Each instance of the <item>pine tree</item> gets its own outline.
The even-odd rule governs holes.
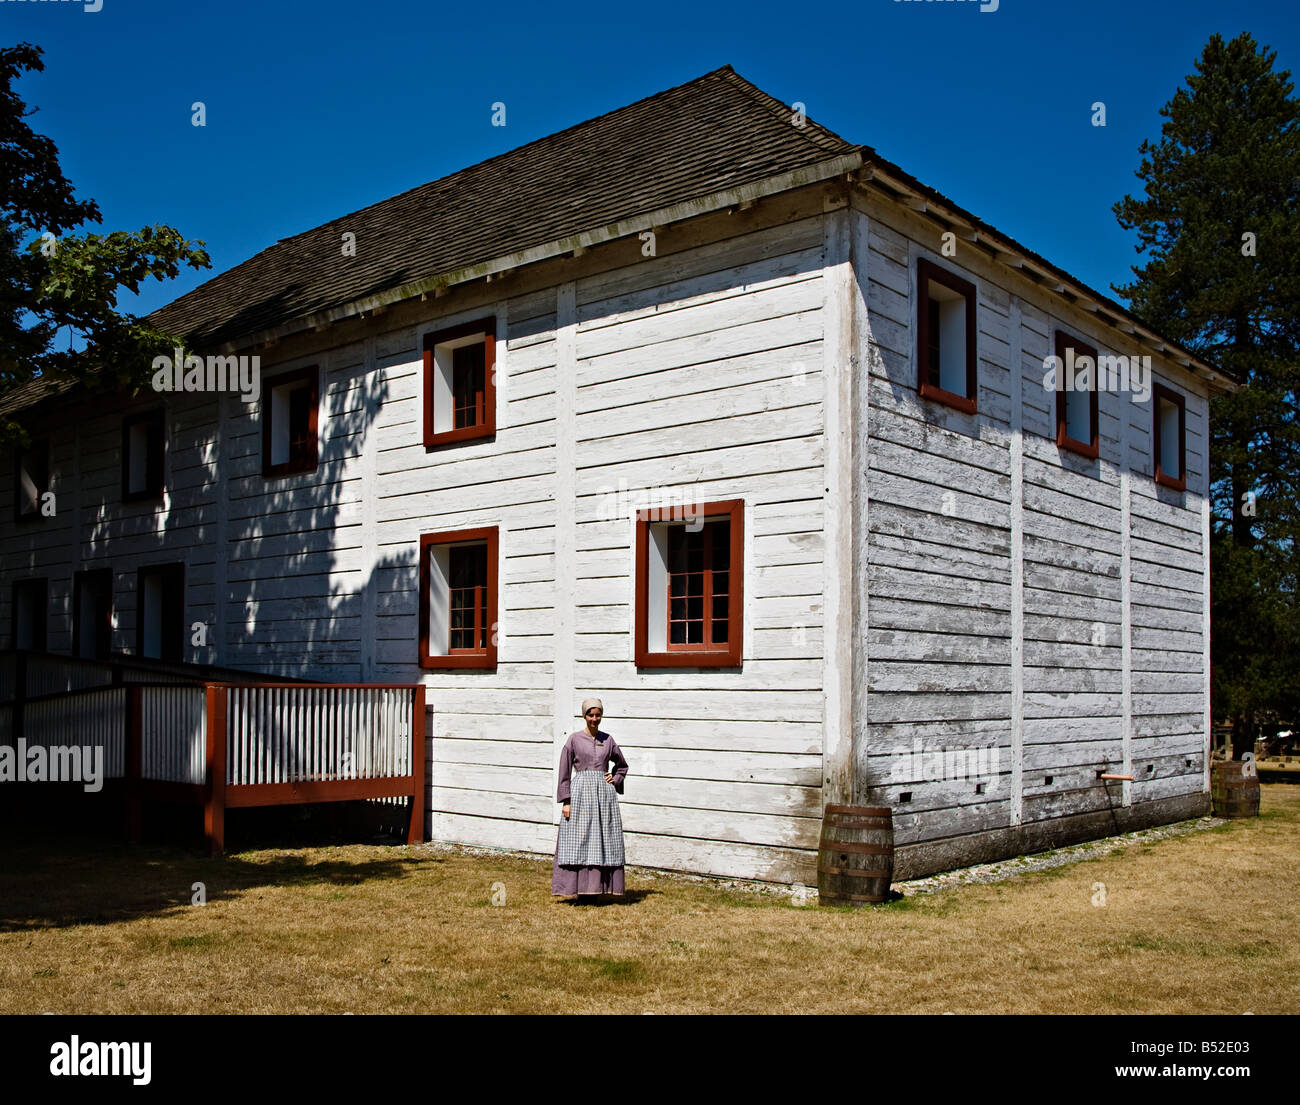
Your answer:
[[[1300,692],[1300,594],[1296,591],[1300,569],[1300,387],[1300,108],[1288,70],[1274,72],[1275,53],[1244,33],[1227,43],[1217,34],[1210,38],[1186,83],[1160,111],[1164,121],[1160,143],[1143,142],[1138,177],[1146,187],[1143,198],[1126,197],[1113,208],[1122,226],[1137,230],[1145,264],[1133,267],[1135,282],[1114,288],[1142,319],[1243,382],[1238,393],[1214,399],[1211,410],[1212,699],[1216,716],[1233,719],[1235,754],[1253,750],[1254,728],[1263,713],[1294,716]]]

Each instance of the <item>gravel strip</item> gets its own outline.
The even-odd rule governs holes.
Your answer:
[[[1203,817],[1198,819],[1132,832],[1050,851],[942,873],[924,878],[893,884],[895,889],[907,895],[933,892],[957,885],[984,884],[1000,882],[1030,872],[1045,870],[1124,851],[1129,845],[1180,836],[1225,824],[1224,818]]]
[[[1129,845],[1176,837],[1226,824],[1223,818],[1203,817],[1196,819],[1100,839],[1046,852],[950,871],[919,879],[892,883],[892,890],[905,896],[935,892],[955,886],[1001,882],[1031,872],[1055,868],[1085,860],[1123,852]],[[794,906],[815,905],[818,899],[817,887],[738,880],[629,866],[628,877],[634,873],[639,880],[649,879],[713,885],[719,888],[789,898]],[[490,856],[508,856],[533,860],[550,858],[539,853],[439,842],[425,842],[415,847],[437,852]]]

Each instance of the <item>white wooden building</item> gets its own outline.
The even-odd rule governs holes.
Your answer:
[[[631,767],[622,809],[631,864],[812,885],[824,804],[888,805],[894,810],[900,878],[1200,814],[1209,809],[1208,396],[1232,382],[1107,299],[878,156],[797,115],[726,68],[277,244],[157,313],[198,355],[260,356],[260,396],[202,390],[109,396],[32,388],[8,398],[34,439],[0,480],[15,496],[0,539],[0,620],[19,647],[138,653],[307,678],[426,683],[429,707],[429,831],[433,838],[549,853],[555,844],[555,759],[585,696],[598,695]],[[1149,360],[1152,390],[1085,389],[1082,356]],[[1055,394],[1043,381],[1057,351],[1080,369],[1078,390]]]

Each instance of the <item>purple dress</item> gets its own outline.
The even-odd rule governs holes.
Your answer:
[[[571,734],[562,749],[558,770],[557,802],[571,802],[571,818],[560,817],[551,889],[554,895],[609,894],[621,895],[625,892],[624,853],[621,818],[616,793],[622,793],[628,764],[612,737],[601,731],[595,739],[585,729]],[[612,760],[614,784],[610,784],[604,777]]]

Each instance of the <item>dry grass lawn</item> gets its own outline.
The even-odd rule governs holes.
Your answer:
[[[958,887],[860,911],[791,906],[790,899],[630,871],[628,901],[579,907],[549,897],[549,862],[512,857],[447,854],[424,848],[356,846],[262,850],[210,860],[176,849],[5,840],[0,886],[0,1013],[392,1012],[736,1012],[1300,1013],[1300,786],[1266,785],[1260,819],[1127,848],[1125,852],[991,885]],[[191,905],[193,882],[206,884],[207,905]]]

